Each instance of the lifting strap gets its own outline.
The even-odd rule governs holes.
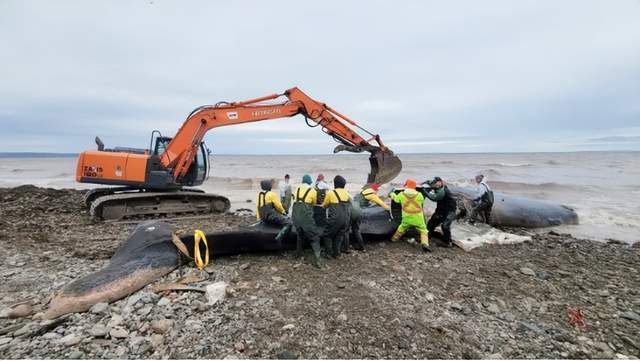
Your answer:
[[[199,230],[194,230],[194,246],[193,257],[196,267],[200,270],[204,269],[208,265],[209,261],[209,250],[208,243],[206,239],[206,236],[203,231]],[[192,258],[190,255],[186,246],[175,234],[172,234],[172,241],[173,243],[183,255],[190,259]],[[203,242],[205,248],[203,261],[202,256],[200,249],[200,242]]]
[[[204,269],[208,265],[209,261],[209,250],[207,241],[204,232],[200,230],[195,230],[194,235],[194,260],[197,268],[200,270]],[[202,240],[205,247],[204,260],[202,258],[199,245]]]

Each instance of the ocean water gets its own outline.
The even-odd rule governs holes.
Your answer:
[[[474,174],[483,173],[495,191],[568,205],[578,212],[581,225],[556,227],[558,231],[569,233],[577,237],[600,240],[616,239],[631,243],[640,240],[640,152],[577,152],[570,153],[445,154],[400,154],[404,171],[393,181],[400,185],[408,176],[420,181],[438,176],[455,185],[472,186]],[[349,182],[348,189],[354,192],[365,183],[369,167],[367,155],[343,155],[213,155],[210,177],[200,188],[207,191],[224,195],[231,200],[233,209],[254,208],[253,200],[262,178],[281,178],[286,173],[290,174],[295,185],[306,172],[314,177],[322,172],[329,181],[337,174],[343,175]],[[0,158],[0,187],[11,187],[23,184],[32,184],[45,187],[86,189],[94,186],[74,182],[76,158]],[[382,189],[391,188],[392,184]]]

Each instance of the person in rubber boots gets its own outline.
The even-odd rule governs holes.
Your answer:
[[[314,207],[317,201],[317,191],[311,186],[312,180],[309,175],[304,175],[302,179],[302,183],[296,190],[294,194],[294,201],[292,209],[292,222],[297,235],[297,242],[296,253],[299,257],[302,253],[303,247],[305,241],[310,243],[313,253],[313,265],[318,268],[324,267],[324,263],[321,259],[321,250],[320,243],[323,233],[322,229],[316,225],[314,217]]]
[[[493,192],[486,182],[484,175],[480,174],[475,177],[478,188],[476,196],[473,201],[474,201],[474,205],[469,218],[469,222],[474,225],[479,215],[481,215],[482,221],[488,225],[490,221],[490,216],[492,208],[494,201],[494,197]]]
[[[346,179],[337,174],[334,178],[334,190],[328,190],[322,206],[327,209],[327,221],[324,235],[325,243],[331,242],[331,256],[337,258],[348,241],[347,237],[351,221],[351,198],[345,189]]]
[[[456,212],[457,208],[457,204],[455,199],[443,180],[439,177],[436,177],[430,182],[431,190],[426,193],[427,198],[437,203],[435,212],[428,221],[427,226],[428,231],[432,234],[438,225],[442,228],[444,247],[452,247],[453,245],[451,237],[451,224],[457,217]]]
[[[364,241],[360,232],[361,210],[364,208],[372,206],[379,206],[388,211],[390,210],[390,206],[385,203],[378,195],[379,185],[375,183],[372,183],[359,192],[353,199],[353,204],[351,222],[351,230],[349,236],[350,243],[353,243],[353,247],[357,250],[364,251]]]
[[[329,185],[324,181],[324,174],[318,174],[314,187],[317,193],[317,201],[316,206],[314,209],[314,216],[317,226],[324,229],[326,226],[326,209],[322,206],[327,193],[330,189]]]
[[[273,225],[283,227],[276,237],[278,241],[282,240],[286,235],[291,227],[290,220],[285,215],[285,211],[277,194],[271,190],[273,184],[272,180],[263,180],[260,182],[262,191],[258,193],[256,202],[257,206],[257,219],[265,223]]]
[[[392,241],[398,241],[406,231],[412,228],[417,230],[420,235],[420,243],[423,251],[430,252],[428,237],[428,232],[423,212],[424,196],[416,190],[417,182],[412,179],[408,179],[405,183],[403,191],[399,193],[391,192],[390,195],[394,202],[399,203],[402,209],[402,220],[395,233],[392,237]]]

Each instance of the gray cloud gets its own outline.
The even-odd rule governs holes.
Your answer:
[[[264,2],[153,1],[63,2],[7,0],[0,2],[0,40],[3,45],[0,64],[0,151],[47,151],[74,152],[93,147],[93,137],[100,134],[108,145],[146,146],[152,129],[173,135],[188,113],[198,105],[246,99],[281,91],[295,85],[383,136],[389,145],[401,152],[550,151],[593,149],[593,143],[583,140],[612,137],[640,137],[640,26],[638,1],[490,1],[324,2],[322,6],[290,1]],[[206,138],[218,153],[329,153],[335,143],[314,129],[306,127],[301,117],[215,129]],[[598,149],[640,148],[638,142],[602,141]]]
[[[640,142],[640,136],[610,136],[608,137],[604,137],[588,139],[587,141],[589,142],[604,143],[615,143],[619,142],[626,143],[631,142],[635,143]]]

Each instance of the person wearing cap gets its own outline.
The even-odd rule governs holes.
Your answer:
[[[443,180],[439,177],[435,177],[430,183],[431,189],[425,193],[430,200],[437,203],[435,211],[427,223],[427,228],[430,234],[433,234],[436,227],[440,226],[443,234],[443,241],[445,246],[449,247],[453,246],[451,236],[451,224],[456,218],[456,213],[457,205],[455,199]]]
[[[480,214],[483,221],[488,224],[490,220],[490,216],[492,207],[494,202],[494,197],[493,192],[486,182],[484,175],[480,174],[475,177],[478,188],[476,195],[474,199],[474,204],[469,218],[469,222],[474,225],[479,214]]]
[[[260,182],[261,186],[261,190],[257,196],[256,203],[257,207],[256,212],[257,219],[265,223],[283,227],[281,231],[276,237],[276,239],[280,240],[284,238],[290,229],[290,221],[285,215],[285,211],[282,205],[279,197],[276,193],[272,191],[273,180],[263,180]]]
[[[401,205],[402,215],[401,222],[391,240],[395,242],[401,239],[402,235],[410,229],[416,229],[420,235],[420,244],[424,252],[430,252],[428,236],[428,230],[425,221],[423,209],[424,197],[421,193],[416,190],[417,182],[412,179],[408,179],[404,185],[404,190],[398,193],[392,191],[389,195],[393,201]]]
[[[329,253],[333,258],[337,258],[340,254],[344,247],[348,247],[348,240],[347,236],[351,221],[351,211],[352,209],[351,198],[345,189],[346,181],[344,177],[337,175],[334,178],[334,189],[327,192],[322,205],[327,211],[327,222],[324,234],[325,246],[331,242],[331,248]]]
[[[321,253],[320,242],[323,234],[322,229],[316,225],[314,217],[314,207],[317,201],[317,191],[311,186],[312,180],[309,175],[304,175],[302,179],[302,184],[295,190],[294,201],[292,211],[292,222],[297,235],[297,242],[296,253],[298,256],[302,255],[303,246],[304,242],[309,242],[311,246],[313,254],[313,259],[312,264],[318,268],[322,268],[324,264],[320,257]]]
[[[390,206],[385,203],[378,195],[379,185],[375,183],[373,183],[366,186],[353,198],[353,202],[351,222],[351,228],[349,238],[350,243],[353,243],[353,247],[357,250],[364,251],[364,241],[360,232],[360,225],[361,209],[372,206],[379,206],[388,211],[390,210]]]
[[[324,201],[327,192],[330,188],[328,184],[325,182],[325,178],[323,174],[318,174],[314,187],[317,193],[317,200],[316,207],[314,207],[314,218],[318,227],[325,228],[326,226],[326,209],[322,205]]]

